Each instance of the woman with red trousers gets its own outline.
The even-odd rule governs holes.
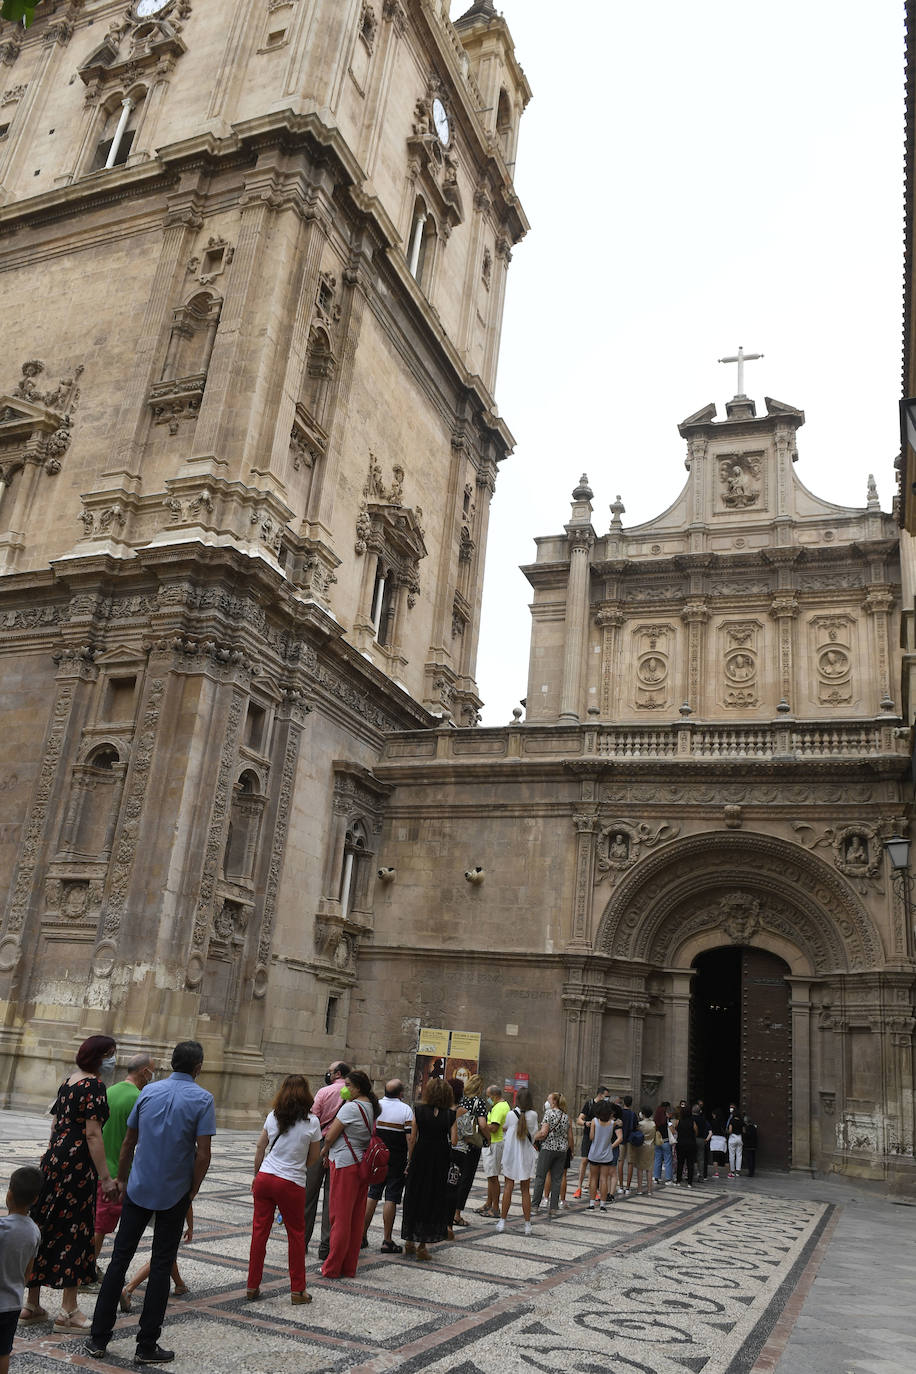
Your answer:
[[[363,1240],[368,1181],[360,1178],[359,1164],[371,1138],[374,1122],[380,1112],[380,1106],[367,1075],[359,1070],[350,1070],[341,1089],[342,1104],[324,1137],[322,1157],[330,1161],[330,1213],[331,1227],[330,1252],[321,1269],[324,1278],[355,1277],[360,1249]]]
[[[283,1081],[257,1142],[254,1165],[255,1173],[251,1191],[254,1198],[254,1213],[246,1296],[251,1302],[259,1298],[267,1242],[277,1208],[282,1215],[287,1235],[292,1304],[310,1303],[311,1295],[306,1292],[304,1218],[306,1176],[308,1168],[316,1164],[320,1153],[321,1135],[318,1120],[311,1112],[313,1098],[307,1079],[301,1075],[289,1075]]]

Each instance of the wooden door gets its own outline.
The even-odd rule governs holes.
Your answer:
[[[741,1074],[740,1107],[759,1128],[757,1163],[759,1168],[789,1169],[791,1160],[791,1019],[788,984],[785,980],[788,969],[782,960],[768,952],[744,947],[741,962]]]

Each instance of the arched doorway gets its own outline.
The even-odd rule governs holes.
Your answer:
[[[735,1103],[759,1128],[758,1165],[763,1168],[788,1169],[791,1161],[792,1118],[791,1068],[792,1054],[789,966],[772,952],[735,945],[705,950],[692,961],[695,971],[691,999],[689,1067],[690,1092],[693,1100],[702,1099],[709,1109]]]

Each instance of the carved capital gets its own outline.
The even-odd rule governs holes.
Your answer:
[[[789,594],[773,596],[769,613],[775,618],[796,618],[799,612],[799,603],[793,592]]]

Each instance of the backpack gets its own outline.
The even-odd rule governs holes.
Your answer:
[[[635,1128],[630,1134],[628,1143],[633,1145],[636,1149],[640,1147],[645,1143],[645,1137],[643,1131]]]
[[[357,1157],[344,1129],[342,1133],[356,1165],[360,1180],[371,1185],[383,1184],[386,1180],[389,1166],[390,1153],[388,1148],[377,1134],[374,1120],[370,1128],[360,1103],[355,1103],[366,1125],[371,1131],[369,1141],[361,1160]]]

